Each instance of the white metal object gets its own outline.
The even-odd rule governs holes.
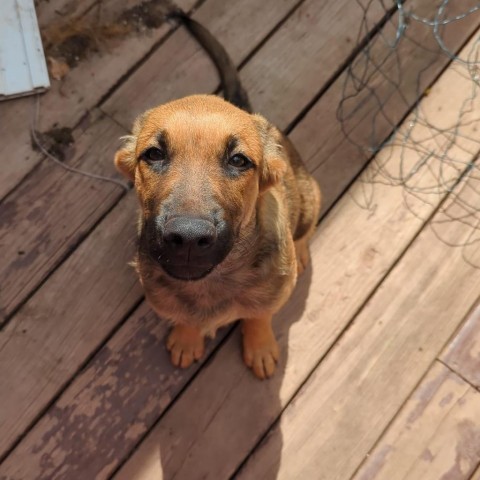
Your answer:
[[[1,0],[0,13],[0,101],[15,96],[32,94],[47,89],[50,85],[34,4],[34,0]]]

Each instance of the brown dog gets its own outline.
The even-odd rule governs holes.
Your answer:
[[[159,316],[174,325],[167,342],[174,365],[186,367],[203,355],[205,335],[213,335],[218,327],[242,318],[244,360],[259,378],[271,377],[279,354],[271,323],[272,316],[283,306],[293,290],[297,276],[305,267],[309,259],[308,242],[314,231],[320,208],[320,191],[318,185],[307,172],[293,146],[285,136],[261,116],[251,114],[216,96],[196,95],[171,102],[148,111],[136,120],[133,131],[115,157],[116,167],[134,183],[142,210],[139,227],[139,244],[136,266],[149,303]]]

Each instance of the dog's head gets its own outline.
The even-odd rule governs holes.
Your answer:
[[[125,146],[116,153],[115,164],[124,175],[133,181],[142,207],[140,249],[161,265],[168,274],[178,279],[193,280],[204,277],[223,261],[242,234],[242,230],[252,219],[259,196],[278,181],[287,168],[279,141],[279,132],[258,115],[252,115],[215,96],[199,95],[177,100],[148,111],[136,120],[132,135],[125,138]]]

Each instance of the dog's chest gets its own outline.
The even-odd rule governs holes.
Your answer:
[[[219,327],[241,318],[245,318],[264,308],[275,298],[278,293],[276,286],[272,285],[271,279],[259,278],[250,273],[239,275],[214,278],[209,281],[193,282],[183,285],[164,285],[162,280],[155,282],[156,285],[145,285],[147,293],[160,316],[174,323],[186,323],[199,326],[206,332],[213,332]]]

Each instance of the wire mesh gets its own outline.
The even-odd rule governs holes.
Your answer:
[[[380,0],[356,1],[365,13],[358,35],[359,40],[372,28],[368,23],[368,13],[376,1],[381,1],[386,13],[385,22],[361,47],[358,54],[348,67],[337,115],[345,135],[357,148],[359,155],[371,160],[361,177],[362,193],[353,199],[364,208],[372,208],[380,199],[375,196],[375,185],[384,184],[402,188],[403,198],[409,210],[424,221],[435,211],[429,225],[442,241],[462,248],[465,260],[480,268],[480,178],[478,160],[480,149],[480,2],[440,0],[396,1],[389,4]],[[452,227],[452,223],[467,225],[468,234]]]

